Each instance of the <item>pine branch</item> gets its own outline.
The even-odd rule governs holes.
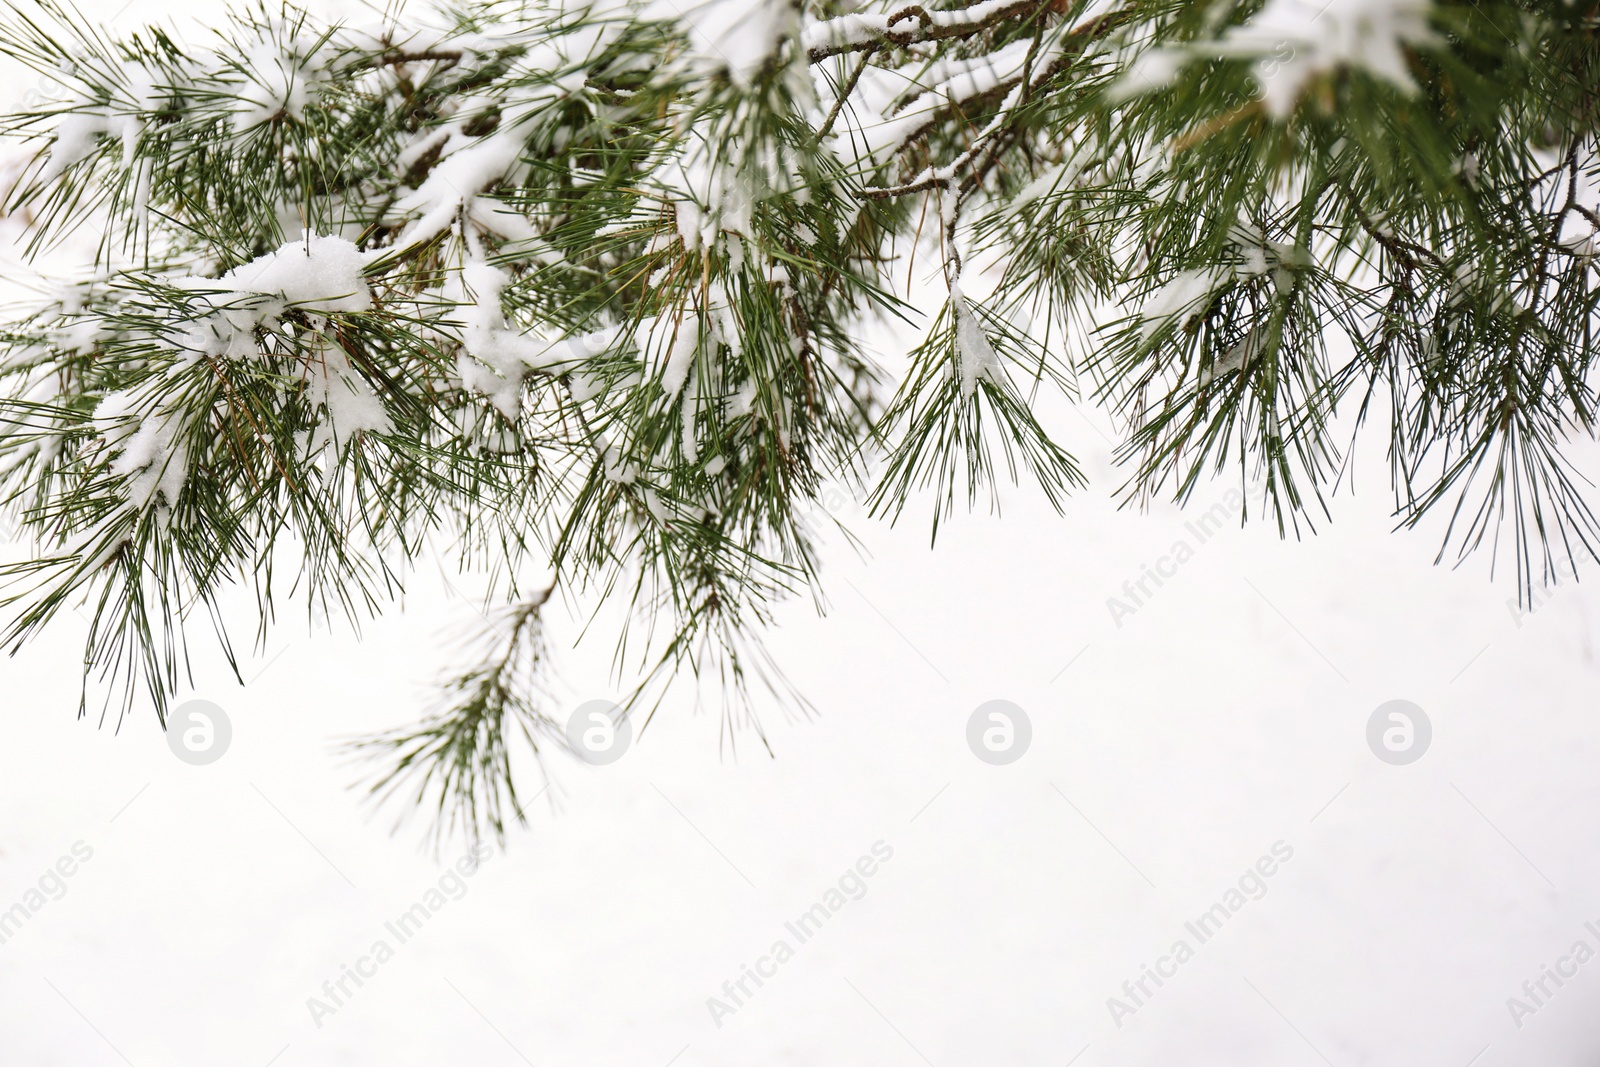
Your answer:
[[[1186,498],[1216,473],[1261,474],[1265,508],[1284,534],[1322,520],[1355,452],[1330,440],[1337,424],[1384,436],[1400,523],[1440,518],[1452,554],[1511,552],[1521,590],[1557,558],[1594,552],[1600,532],[1566,444],[1596,426],[1595,352],[1600,298],[1600,25],[1592,8],[1543,0],[1329,5],[1310,23],[1292,2],[1058,0],[800,5],[792,0],[713,0],[672,19],[638,1],[560,11],[475,0],[364,31],[286,5],[233,14],[203,43],[152,30],[117,40],[49,0],[8,8],[0,49],[64,85],[62,97],[3,120],[18,152],[4,203],[28,255],[89,238],[96,263],[0,327],[0,499],[38,548],[6,573],[4,643],[17,648],[72,603],[92,604],[83,704],[164,707],[186,675],[195,612],[211,616],[233,664],[219,602],[232,583],[258,581],[259,636],[291,588],[319,612],[355,620],[390,607],[405,569],[442,533],[457,564],[490,571],[510,629],[482,641],[424,722],[370,739],[379,790],[429,807],[437,830],[501,835],[520,818],[517,745],[547,755],[559,717],[544,683],[546,594],[524,594],[528,574],[558,573],[573,607],[623,606],[616,675],[647,722],[675,675],[719,689],[726,726],[765,738],[760,707],[803,707],[759,642],[778,600],[819,591],[817,500],[870,449],[884,454],[869,499],[882,517],[931,499],[934,526],[1025,473],[1059,507],[1084,477],[1042,417],[1045,391],[1102,405],[1119,421],[1127,499]],[[872,321],[918,310],[908,279],[933,255],[949,290],[897,383],[867,358],[860,339]]]

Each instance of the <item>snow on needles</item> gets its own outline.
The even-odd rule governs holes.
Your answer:
[[[926,10],[896,3],[889,13],[854,13],[837,16],[810,27],[803,38],[803,46],[807,51],[858,47],[889,37],[892,32],[912,32],[957,29],[982,23],[986,20],[1027,6],[1029,0],[981,0],[964,8],[953,10]],[[918,14],[912,18],[904,13],[914,9]]]
[[[254,330],[265,322],[276,319],[291,305],[310,312],[359,312],[371,307],[372,297],[361,270],[369,257],[344,238],[307,236],[226,273],[222,278],[184,277],[172,280],[172,286],[192,292],[189,304],[194,311],[177,341],[178,350],[197,356],[244,358],[258,353]]]
[[[277,33],[269,33],[241,56],[234,94],[231,123],[236,133],[242,133],[282,116],[300,120],[312,97],[312,88],[327,78],[325,49],[316,42],[293,36],[286,40],[277,40]]]
[[[508,325],[501,303],[502,293],[512,280],[506,271],[475,259],[464,266],[458,283],[448,287],[447,295],[457,303],[463,322],[460,337],[462,349],[457,358],[457,374],[464,388],[485,395],[507,420],[514,422],[520,417],[522,385],[528,369],[546,369],[572,357],[569,346],[554,348],[539,336]]]
[[[392,421],[371,385],[352,368],[345,353],[336,347],[329,347],[323,352],[320,364],[313,366],[308,377],[308,400],[312,405],[326,409],[328,418],[319,423],[307,442],[307,453],[315,454],[330,444],[338,445],[350,441],[359,433],[390,434],[394,432]]]
[[[971,308],[958,281],[952,281],[950,285],[950,297],[954,316],[957,364],[963,398],[970,398],[974,395],[979,379],[992,376],[999,367],[998,356]]]
[[[731,81],[740,88],[750,88],[756,74],[779,50],[784,40],[798,36],[800,28],[799,4],[794,0],[703,0],[685,3],[681,0],[656,0],[644,13],[651,18],[678,19],[687,31],[695,61],[704,66],[725,69]]]
[[[463,207],[471,208],[476,198],[517,164],[524,146],[524,135],[507,129],[460,148],[439,161],[417,190],[396,203],[395,211],[398,216],[421,213],[396,240],[396,251],[403,251],[426,243],[448,227]]]
[[[1189,60],[1217,57],[1255,60],[1255,77],[1267,112],[1277,118],[1288,117],[1311,82],[1340,68],[1357,68],[1409,92],[1416,87],[1408,69],[1406,46],[1425,46],[1439,40],[1429,24],[1432,0],[1270,0],[1255,17],[1217,39],[1181,45],[1145,49],[1131,60],[1109,94],[1114,101],[1165,88]]]
[[[224,275],[217,284],[234,292],[275,296],[307,310],[333,312],[359,312],[371,308],[372,296],[361,271],[370,255],[359,251],[354,244],[340,237],[307,235]]]
[[[180,438],[181,420],[175,412],[152,410],[159,406],[152,399],[142,399],[130,390],[108,393],[96,407],[91,421],[99,428],[101,441],[112,457],[109,466],[110,473],[122,479],[127,500],[135,512],[154,506],[169,508],[175,504],[187,478],[189,449]]]
[[[173,286],[190,292],[188,316],[166,341],[179,354],[178,369],[203,358],[261,358],[256,328],[279,319],[290,307],[313,313],[360,312],[372,307],[372,294],[361,272],[369,256],[341,237],[308,235],[213,279],[192,277],[174,279]],[[124,498],[136,513],[158,506],[168,510],[176,503],[188,473],[188,427],[182,407],[166,402],[171,378],[156,377],[136,389],[107,393],[97,406],[92,419],[110,459],[108,471],[122,480]],[[352,368],[343,352],[329,346],[307,373],[308,399],[329,414],[309,441],[312,451],[331,441],[346,441],[359,432],[390,433],[394,427],[372,387]]]
[[[152,73],[135,63],[124,63],[120,70],[121,80],[110,100],[102,104],[80,98],[74,101],[74,109],[61,114],[56,121],[53,141],[47,151],[37,180],[42,183],[52,182],[70,167],[94,154],[98,150],[101,136],[114,137],[121,145],[124,167],[133,167],[140,137],[145,127],[144,115],[159,110],[165,93],[156,84]]]
[[[232,353],[241,348],[254,352],[254,325],[280,314],[288,305],[310,312],[361,312],[372,307],[372,295],[361,271],[370,257],[342,237],[307,235],[226,274],[214,284],[237,293],[267,297],[248,304],[241,323],[237,307],[228,307],[222,318],[238,330],[228,347]],[[318,426],[307,444],[313,453],[330,443],[344,443],[363,432],[393,433],[393,425],[371,385],[351,367],[346,355],[335,346],[325,346],[308,374],[308,398],[313,406],[325,408],[328,418]],[[248,333],[248,341],[237,334]]]
[[[1289,114],[1308,82],[1341,67],[1358,67],[1407,91],[1415,88],[1406,63],[1405,44],[1427,44],[1436,38],[1428,24],[1431,0],[1271,0],[1256,17],[1224,38],[1224,48],[1240,47],[1256,54],[1281,48],[1286,43],[1292,51],[1288,59],[1263,60],[1257,67],[1257,76],[1268,111],[1279,117]]]

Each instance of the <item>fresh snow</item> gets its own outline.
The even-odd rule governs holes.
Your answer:
[[[871,67],[860,79],[850,107],[856,122],[836,129],[832,138],[839,151],[859,153],[865,160],[880,163],[887,161],[907,140],[944,114],[950,105],[963,102],[1021,80],[1031,42],[1020,41],[989,54],[963,60],[948,60],[933,64],[928,71]],[[1042,61],[1036,56],[1034,71],[1037,75],[1047,64],[1052,50],[1047,48]]]
[[[191,292],[191,310],[178,325],[182,331],[177,343],[180,350],[191,354],[230,358],[250,358],[259,352],[254,330],[263,323],[277,319],[290,305],[309,312],[358,312],[370,309],[373,297],[361,272],[370,257],[343,237],[308,235],[215,278],[188,276],[172,279],[170,285]]]
[[[300,121],[311,98],[313,87],[325,77],[319,57],[310,47],[310,42],[295,41],[281,42],[267,38],[259,42],[241,58],[242,84],[237,85],[232,124],[236,133],[243,133],[281,116]]]
[[[326,409],[328,419],[318,423],[308,443],[308,452],[315,453],[329,444],[343,445],[362,432],[384,434],[393,433],[393,423],[372,386],[352,368],[346,355],[336,347],[328,347],[322,354],[321,362],[312,366],[308,381],[308,399],[312,406]]]
[[[455,315],[463,319],[462,352],[458,359],[458,373],[465,388],[487,396],[507,420],[516,421],[522,412],[521,388],[528,369],[545,370],[570,358],[564,346],[554,346],[535,332],[508,326],[502,307],[502,293],[511,280],[508,272],[481,261],[472,261],[463,268],[459,285],[448,294],[460,303]]]
[[[1432,0],[1272,0],[1245,25],[1229,34],[1223,43],[1224,50],[1262,55],[1256,73],[1268,111],[1277,116],[1287,116],[1310,81],[1342,67],[1356,67],[1408,91],[1414,88],[1405,56],[1405,45],[1425,45],[1436,38],[1428,23]],[[1291,49],[1287,58],[1282,54],[1285,44]]]
[[[993,376],[999,369],[998,357],[964,293],[958,280],[950,283],[950,299],[954,318],[958,372],[962,396],[969,399],[973,396],[980,379]]]
[[[335,312],[358,312],[368,310],[372,304],[371,294],[362,272],[370,256],[342,237],[307,235],[223,275],[217,286],[237,293],[275,296],[306,311]]]
[[[1139,309],[1138,314],[1144,322],[1143,329],[1147,337],[1176,320],[1188,317],[1204,306],[1204,302],[1232,277],[1232,271],[1221,267],[1207,267],[1180,272],[1153,293]]]
[[[190,291],[193,310],[177,327],[176,348],[188,360],[204,357],[235,359],[261,358],[254,330],[293,307],[316,313],[361,312],[371,307],[373,296],[361,272],[369,257],[342,237],[308,235],[213,279],[196,277],[173,279],[173,286]],[[187,431],[176,412],[163,409],[158,400],[119,392],[102,397],[93,418],[102,445],[112,457],[109,471],[122,479],[128,506],[135,511],[175,503],[188,474],[188,450],[181,437]],[[320,352],[321,364],[309,372],[309,398],[314,406],[325,408],[328,417],[309,441],[313,451],[332,441],[346,442],[359,432],[392,433],[393,425],[371,386],[350,366],[344,353],[330,346]],[[104,328],[90,317],[69,328],[74,344],[90,343]]]
[[[1028,7],[1035,0],[982,0],[967,7],[950,10],[933,9],[931,5],[918,16],[902,17],[891,26],[889,20],[912,6],[896,2],[886,5],[891,9],[883,13],[853,13],[837,16],[815,24],[807,29],[801,42],[807,51],[855,47],[886,38],[890,33],[920,35],[925,24],[930,31],[974,25],[1004,12]]]
[[[1255,75],[1267,112],[1280,119],[1290,115],[1309,83],[1340,68],[1357,68],[1409,92],[1416,87],[1408,68],[1405,47],[1429,45],[1438,39],[1429,24],[1432,0],[1271,0],[1252,19],[1217,39],[1178,46],[1122,50],[1132,54],[1109,94],[1114,101],[1165,88],[1189,60],[1217,56],[1255,60]]]
[[[156,85],[151,73],[141,65],[126,63],[121,68],[121,84],[117,95],[107,103],[97,104],[80,98],[72,101],[75,110],[65,112],[57,119],[39,176],[39,182],[53,181],[67,169],[99,151],[101,137],[111,137],[119,143],[124,168],[133,166],[139,138],[144,128],[144,116],[158,108],[165,93]],[[141,207],[143,202],[141,189],[135,194]]]
[[[676,332],[667,346],[667,357],[662,365],[661,384],[664,392],[670,398],[676,398],[683,389],[690,375],[695,357],[701,342],[701,333],[698,317],[692,313],[673,324]]]
[[[116,392],[104,396],[95,409],[92,421],[99,431],[104,448],[113,457],[109,465],[111,473],[121,478],[129,506],[137,512],[156,506],[169,508],[176,503],[187,477],[187,447],[179,438],[182,428],[180,420],[171,411],[151,410],[154,405],[129,392]]]
[[[656,0],[645,9],[646,17],[679,20],[687,29],[696,62],[706,68],[725,69],[734,85],[748,88],[757,72],[775,56],[784,41],[798,36],[800,25],[799,3],[795,0]]]
[[[449,227],[463,207],[470,208],[476,198],[492,184],[503,178],[521,156],[524,137],[513,129],[500,129],[488,137],[462,144],[439,161],[416,191],[397,202],[395,212],[397,217],[417,216],[397,238],[395,251],[402,251],[424,244]]]

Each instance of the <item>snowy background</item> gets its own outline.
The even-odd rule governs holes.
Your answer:
[[[0,663],[0,913],[45,884],[46,902],[0,949],[0,1064],[83,1067],[600,1064],[650,1067],[1256,1064],[1595,1067],[1600,1055],[1600,792],[1593,587],[1563,579],[1520,614],[1505,574],[1491,583],[1484,558],[1456,572],[1431,565],[1438,530],[1391,534],[1383,456],[1365,455],[1332,523],[1298,544],[1262,524],[1197,541],[1184,525],[1227,496],[1229,483],[1201,487],[1191,510],[1118,511],[1104,417],[1061,409],[1050,420],[1095,478],[1060,517],[1025,490],[1005,494],[1005,515],[958,518],[930,551],[921,507],[893,530],[841,505],[865,552],[836,539],[825,561],[829,614],[788,604],[770,644],[819,713],[809,721],[768,714],[774,760],[747,734],[728,752],[715,714],[696,713],[687,685],[619,762],[600,768],[554,758],[558,789],[529,805],[531,824],[467,880],[449,877],[460,843],[436,859],[348,788],[359,772],[332,752],[339,739],[413,720],[448,652],[439,635],[476,619],[472,579],[423,568],[409,584],[406,608],[362,628],[309,626],[289,608],[237,686],[197,632],[196,695],[226,708],[235,736],[222,760],[200,768],[176,760],[148,712],[114,730],[75,719],[85,618],[69,614],[39,643]],[[443,880],[448,903],[330,1015],[315,1020],[307,1005]],[[1032,747],[1009,767],[981,763],[966,746],[967,717],[990,699],[1013,700],[1032,718]],[[1433,744],[1418,763],[1392,767],[1367,748],[1368,716],[1391,699],[1413,700],[1432,718]],[[559,655],[563,701],[611,697],[608,642],[593,638]],[[878,844],[893,854],[806,944],[785,931]],[[1275,851],[1293,854],[1204,945],[1187,929]],[[1106,604],[1183,539],[1197,550],[1135,613],[1115,621]],[[797,950],[735,1013],[715,1020],[707,1005],[783,938]],[[111,0],[82,5],[122,29],[162,15],[160,4]],[[1195,954],[1135,1002],[1126,990],[1182,939]],[[76,847],[93,855],[58,882],[46,873]],[[570,646],[578,626],[555,614],[556,641]],[[1580,468],[1600,473],[1600,453],[1583,447]],[[905,339],[883,335],[886,362]]]

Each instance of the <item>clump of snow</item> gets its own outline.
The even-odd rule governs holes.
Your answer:
[[[336,446],[348,442],[361,432],[388,434],[394,433],[393,423],[371,385],[352,368],[345,353],[335,346],[323,352],[320,364],[314,366],[308,380],[307,399],[312,405],[326,409],[328,419],[318,424],[309,441],[308,452],[315,453],[330,443]]]
[[[476,198],[491,185],[503,178],[518,160],[524,146],[524,137],[509,129],[503,128],[488,137],[462,143],[437,163],[417,190],[395,203],[395,213],[398,218],[419,215],[396,240],[396,249],[403,250],[424,244],[445,230],[463,208],[470,210]]]
[[[256,329],[293,307],[316,313],[359,312],[372,307],[372,295],[361,273],[369,257],[342,237],[308,235],[213,279],[194,277],[173,279],[172,286],[189,292],[189,311],[168,341],[180,354],[180,364],[202,357],[239,359],[259,357]],[[183,413],[128,390],[106,394],[91,417],[102,446],[110,454],[109,473],[123,481],[125,498],[137,512],[157,505],[170,509],[182,489],[188,473],[188,448],[183,439]],[[394,427],[378,396],[337,347],[324,346],[309,376],[308,400],[329,414],[309,441],[313,451],[332,441],[344,442],[361,432],[392,433]],[[51,340],[80,352],[103,336],[100,322],[91,316],[58,331]],[[67,300],[62,302],[64,313],[76,311]]]
[[[96,153],[103,136],[120,141],[124,168],[141,168],[133,184],[135,207],[141,211],[149,196],[150,163],[136,161],[138,143],[149,117],[162,109],[171,91],[148,65],[129,61],[110,71],[97,70],[93,80],[109,82],[109,100],[103,96],[105,89],[78,89],[69,109],[58,117],[39,181],[46,184],[57,180],[66,169]],[[216,66],[204,81],[207,93],[223,96],[223,109],[236,133],[242,133],[280,117],[302,119],[316,85],[329,78],[325,58],[328,48],[298,37],[279,40],[280,29],[269,29],[266,35],[237,56],[211,53]],[[64,82],[83,81],[66,65],[61,71]]]
[[[407,39],[402,47],[414,52],[429,48],[462,53],[461,66],[475,62],[478,53],[501,53],[514,44],[522,49],[521,54],[501,57],[511,65],[503,77],[516,83],[515,90],[467,99],[447,121],[422,131],[397,156],[396,167],[401,173],[435,151],[438,159],[418,187],[400,198],[391,208],[390,223],[407,223],[391,251],[402,252],[433,240],[461,216],[483,230],[510,241],[533,241],[539,236],[524,214],[498,209],[482,195],[501,179],[515,179],[522,170],[521,158],[531,136],[553,122],[558,109],[551,106],[564,98],[581,98],[587,84],[586,68],[624,30],[622,20],[597,17],[593,23],[551,39],[534,30],[493,36],[472,35]],[[473,121],[498,115],[498,126],[488,135],[476,136],[467,132]],[[564,135],[558,126],[551,137]]]
[[[100,137],[111,132],[112,120],[107,114],[96,112],[73,112],[63,115],[57,123],[47,160],[39,175],[40,183],[52,182],[71,166],[89,156],[97,146]]]
[[[951,281],[950,296],[954,317],[958,375],[961,383],[962,397],[969,398],[973,397],[979,378],[992,378],[999,366],[998,356],[966,298],[959,281]]]
[[[1267,112],[1280,119],[1291,113],[1310,82],[1341,68],[1358,68],[1410,92],[1416,87],[1407,66],[1406,47],[1427,45],[1439,39],[1428,23],[1433,0],[1270,0],[1255,17],[1216,40],[1165,47],[1147,47],[1132,57],[1108,91],[1110,100],[1119,101],[1167,87],[1185,64],[1195,59],[1216,57],[1256,59],[1254,72]]]
[[[731,81],[741,88],[749,88],[755,76],[779,51],[784,41],[800,36],[800,5],[794,0],[678,0],[657,0],[644,11],[647,18],[678,19],[688,32],[695,61],[704,67],[726,70]]]
[[[335,236],[308,235],[224,274],[221,278],[184,277],[171,280],[174,287],[190,291],[193,313],[176,338],[179,350],[195,354],[228,358],[247,358],[259,352],[254,332],[262,323],[278,318],[290,305],[311,312],[357,312],[370,309],[373,297],[361,272],[370,257],[344,238]]]
[[[1005,208],[1010,213],[1019,213],[1037,201],[1054,193],[1071,177],[1068,164],[1064,163],[1048,167],[1038,176],[1021,189]]]
[[[1144,322],[1143,329],[1146,339],[1174,320],[1186,318],[1201,309],[1214,293],[1231,279],[1233,272],[1225,267],[1213,266],[1180,272],[1154,293],[1139,310],[1138,315]]]
[[[49,332],[49,343],[59,351],[75,354],[87,354],[110,333],[101,317],[89,310],[88,306],[95,287],[106,282],[106,276],[98,272],[86,280],[63,282],[55,292],[51,304],[63,320],[62,324]]]
[[[311,99],[314,87],[328,78],[323,52],[314,42],[295,37],[280,41],[269,30],[269,35],[246,51],[239,62],[244,81],[236,87],[232,110],[231,123],[236,133],[243,133],[263,124],[285,117],[300,122]]]
[[[92,423],[99,428],[102,445],[112,457],[109,468],[111,474],[123,480],[123,492],[130,506],[137,512],[156,507],[169,508],[176,504],[188,475],[188,447],[180,438],[181,422],[176,413],[150,411],[154,405],[142,401],[131,391],[116,391],[103,397],[92,415]]]
[[[1560,242],[1577,256],[1591,260],[1600,258],[1600,229],[1586,219],[1570,216],[1564,221]]]
[[[1249,328],[1243,337],[1212,365],[1202,369],[1198,377],[1199,384],[1203,386],[1215,379],[1229,373],[1247,368],[1267,347],[1267,331],[1258,324]]]
[[[834,129],[834,144],[849,146],[849,151],[882,163],[900,150],[908,141],[943,115],[951,107],[1021,81],[1033,45],[1030,38],[975,57],[937,60],[911,70],[872,67],[863,72],[852,95],[851,112],[857,118]],[[1049,67],[1050,60],[1061,46],[1059,40],[1043,48],[1031,67],[1034,76]]]
[[[1149,47],[1139,52],[1123,68],[1122,72],[1107,91],[1107,98],[1113,102],[1121,102],[1149,92],[1154,92],[1166,88],[1191,58],[1186,50],[1175,48]]]
[[[226,273],[216,285],[238,293],[274,296],[307,310],[330,312],[360,312],[371,308],[372,297],[362,272],[370,256],[342,237],[308,235]]]
[[[1564,217],[1558,240],[1575,255],[1590,260],[1600,258],[1600,157],[1596,157],[1596,144],[1591,140],[1587,146],[1588,164],[1577,168],[1576,173],[1570,176],[1573,209]]]
[[[1183,321],[1202,310],[1214,294],[1235,279],[1254,279],[1268,274],[1279,297],[1287,295],[1293,287],[1296,269],[1306,265],[1309,257],[1303,248],[1268,239],[1262,229],[1242,219],[1231,227],[1229,237],[1234,257],[1233,262],[1212,264],[1180,272],[1147,298],[1136,314],[1143,321],[1142,332],[1146,340],[1175,321]]]
[[[701,333],[698,317],[689,315],[676,325],[676,335],[672,340],[661,373],[662,388],[669,398],[676,398],[683,389],[692,369],[695,356],[700,347]]]
[[[917,9],[919,13],[907,16],[908,5],[895,2],[888,12],[878,13],[857,12],[840,15],[813,25],[804,33],[803,46],[806,50],[840,49],[859,47],[894,35],[918,38],[924,33],[973,26],[995,16],[1028,8],[1032,0],[981,0],[963,8],[948,10]]]
[[[452,286],[448,294],[457,301],[462,324],[459,339],[463,348],[457,359],[457,373],[464,387],[489,397],[494,405],[508,420],[515,421],[521,414],[521,387],[528,370],[545,370],[570,359],[572,346],[554,345],[538,333],[522,331],[508,325],[502,306],[502,294],[512,279],[506,271],[481,261],[469,261],[463,268],[458,285]]]
[[[210,298],[216,310],[191,329],[187,339],[222,344],[218,354],[237,357],[256,353],[254,327],[281,314],[289,306],[315,313],[360,312],[370,309],[374,300],[362,272],[371,257],[343,237],[307,235],[225,274],[215,282],[191,281],[230,293],[268,298],[241,303]],[[345,443],[361,432],[393,433],[393,423],[370,384],[352,368],[346,355],[335,346],[325,346],[319,353],[320,361],[309,374],[308,401],[326,410],[329,419],[319,424],[308,444],[313,453],[330,443]]]
[[[64,171],[95,153],[102,137],[112,137],[121,143],[123,167],[134,168],[139,139],[145,128],[145,116],[160,109],[167,91],[158,86],[152,73],[137,63],[124,63],[120,71],[120,82],[109,101],[98,103],[81,95],[74,101],[72,109],[60,115],[53,130],[54,137],[38,177],[39,182],[45,184],[55,181]],[[141,210],[148,195],[147,179],[136,188],[137,205]]]
[[[786,192],[803,201],[804,182],[780,148],[769,143],[747,144],[738,130],[723,123],[709,129],[697,129],[679,152],[661,159],[643,182],[671,205],[677,235],[686,251],[725,249],[731,261],[744,265],[747,242],[757,237],[754,222],[758,207],[770,197]],[[657,215],[641,216],[642,203],[630,218],[606,228],[601,234],[625,232],[634,225],[655,227]],[[660,248],[660,233],[652,250]]]
[[[1432,0],[1272,0],[1245,25],[1229,33],[1223,41],[1224,55],[1240,51],[1262,56],[1256,66],[1256,76],[1268,111],[1279,118],[1289,114],[1309,82],[1338,68],[1356,67],[1406,90],[1415,89],[1406,60],[1405,45],[1425,45],[1437,39],[1429,24]]]

